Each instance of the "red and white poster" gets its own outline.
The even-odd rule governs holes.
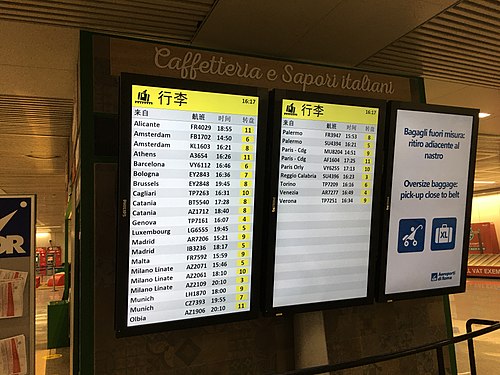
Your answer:
[[[22,335],[0,340],[0,374],[5,375],[23,375],[27,374],[27,362],[26,349],[25,336],[23,335]]]
[[[7,318],[19,317],[23,315],[23,299],[27,276],[27,272],[15,271],[14,270],[0,269],[0,319]]]

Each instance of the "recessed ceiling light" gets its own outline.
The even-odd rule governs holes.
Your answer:
[[[474,181],[474,184],[494,184],[497,182],[495,181],[483,181],[477,180],[479,181]]]
[[[480,112],[479,114],[479,118],[485,118],[490,116],[491,114],[483,112]]]

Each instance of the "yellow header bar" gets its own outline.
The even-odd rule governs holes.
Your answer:
[[[352,123],[370,125],[377,125],[378,121],[378,116],[379,108],[362,107],[336,104],[311,102],[296,100],[291,100],[283,99],[282,118],[292,119],[313,120],[318,120],[324,122],[337,122]]]
[[[235,114],[253,116],[257,116],[258,112],[258,97],[233,94],[227,94],[179,89],[167,88],[148,86],[132,85],[132,106],[135,107],[176,110],[200,112],[206,112],[226,114]]]

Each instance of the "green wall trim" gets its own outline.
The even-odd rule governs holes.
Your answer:
[[[69,298],[70,281],[69,257],[69,253],[68,248],[69,242],[70,218],[72,211],[73,207],[72,202],[72,197],[71,195],[68,202],[66,211],[65,216],[65,233],[64,237],[65,255],[65,263],[64,267],[65,277],[64,291],[63,293],[62,300],[67,301]],[[71,191],[73,191],[73,186],[70,187]]]
[[[80,200],[81,214],[81,258],[75,261],[80,261],[80,285],[76,286],[80,290],[79,313],[80,318],[79,325],[79,331],[80,349],[78,355],[78,374],[94,374],[94,248],[94,185],[93,158],[94,154],[93,117],[93,36],[91,32],[80,31],[80,108],[81,172],[81,196]]]

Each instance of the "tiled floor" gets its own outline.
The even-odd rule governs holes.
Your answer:
[[[57,287],[55,292],[52,287],[42,287],[36,288],[36,318],[35,327],[36,331],[35,336],[36,345],[35,364],[35,375],[69,375],[69,350],[64,348],[47,350],[47,306],[50,301],[56,301],[60,300],[63,292],[63,287]]]
[[[468,319],[475,318],[500,321],[500,279],[483,279],[469,278],[467,282],[467,292],[460,294],[450,295],[451,307],[454,331],[454,335],[458,335],[466,333],[465,324]],[[493,375],[500,374],[500,330],[498,330],[474,339],[474,345],[476,357],[476,369],[478,375]],[[456,345],[457,363],[459,375],[465,375],[470,373],[467,344],[465,341]],[[477,329],[482,328],[482,326],[474,326],[473,329]]]

